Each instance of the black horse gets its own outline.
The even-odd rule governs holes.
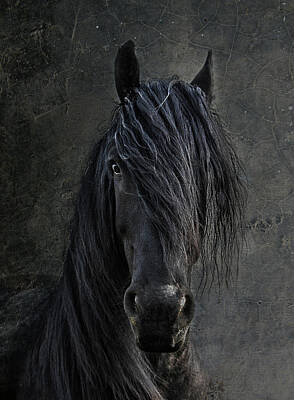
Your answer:
[[[242,238],[242,219],[244,207],[244,190],[239,162],[215,114],[210,108],[212,93],[211,51],[204,65],[190,85],[176,78],[139,83],[139,69],[132,41],[128,41],[118,51],[115,66],[116,86],[121,103],[115,111],[110,128],[94,148],[81,184],[73,223],[70,243],[59,288],[48,303],[44,320],[27,362],[26,373],[20,386],[18,399],[67,400],[178,400],[210,399],[210,385],[200,370],[197,359],[191,322],[193,318],[195,306],[191,285],[193,265],[198,261],[203,267],[203,281],[198,284],[203,287],[214,279],[226,282],[230,280],[233,256],[238,254]]]

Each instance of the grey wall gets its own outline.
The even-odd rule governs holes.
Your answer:
[[[55,283],[61,273],[63,254],[68,238],[68,225],[79,180],[89,150],[108,125],[112,108],[117,100],[113,79],[113,63],[118,46],[129,38],[136,42],[142,78],[165,77],[175,74],[186,80],[191,80],[203,61],[208,49],[212,48],[215,68],[215,104],[233,138],[237,151],[245,165],[249,182],[249,203],[247,219],[248,243],[242,258],[237,288],[219,295],[215,290],[200,299],[199,353],[206,367],[215,378],[224,383],[227,400],[292,400],[294,396],[294,326],[293,217],[294,61],[293,50],[294,28],[294,1],[262,0],[169,0],[103,0],[38,0],[4,1],[0,5],[1,54],[0,59],[1,109],[1,173],[3,184],[1,191],[2,257],[0,276],[0,357],[7,358],[9,339],[18,328],[26,313],[44,292]],[[5,364],[3,360],[0,385],[5,383]]]

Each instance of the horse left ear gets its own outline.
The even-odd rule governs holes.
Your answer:
[[[206,60],[202,68],[198,73],[191,83],[191,84],[199,87],[203,90],[207,97],[209,103],[211,102],[212,98],[213,85],[212,68],[212,50],[209,50]]]
[[[135,54],[135,45],[133,41],[129,40],[120,47],[117,54],[115,61],[115,82],[118,95],[123,104],[125,98],[131,93],[133,89],[139,86],[139,64],[137,58]]]

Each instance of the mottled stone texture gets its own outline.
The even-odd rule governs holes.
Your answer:
[[[69,222],[80,177],[91,146],[105,131],[117,98],[114,87],[113,70],[114,59],[118,46],[127,39],[135,40],[143,79],[168,76],[175,74],[186,80],[191,80],[205,58],[208,49],[213,48],[216,83],[214,103],[226,124],[246,168],[249,184],[249,204],[247,216],[248,242],[241,263],[237,288],[220,294],[215,291],[199,299],[202,309],[198,327],[199,353],[210,374],[224,384],[227,400],[294,400],[294,328],[293,215],[294,71],[293,41],[294,37],[294,1],[262,0],[165,0],[161,2],[153,0],[2,0],[0,5],[1,161],[2,187],[1,191],[2,257],[0,276],[0,359],[0,387],[7,383],[7,360],[13,356],[19,342],[12,339],[15,332],[26,326],[28,313],[57,281],[61,273],[63,256],[68,240]]]

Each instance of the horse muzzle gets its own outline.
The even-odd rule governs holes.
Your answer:
[[[130,286],[125,293],[124,304],[125,311],[128,317],[136,339],[137,346],[144,352],[174,352],[180,349],[186,339],[190,324],[194,314],[194,301],[190,291],[184,291],[172,285],[166,285],[154,288],[137,288]]]

